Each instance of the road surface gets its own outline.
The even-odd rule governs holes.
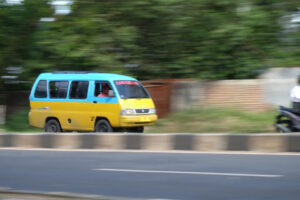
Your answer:
[[[197,200],[201,199],[244,200],[263,200],[268,199],[277,200],[300,199],[300,155],[292,155],[217,154],[209,153],[164,153],[85,151],[78,151],[6,150],[1,149],[0,154],[0,187],[5,187],[17,190],[49,192],[65,192],[133,198],[160,199],[170,199]]]

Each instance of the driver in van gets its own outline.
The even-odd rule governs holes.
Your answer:
[[[98,97],[109,97],[109,86],[107,84],[103,84],[102,87],[102,93],[99,94]]]
[[[297,78],[297,85],[292,88],[290,96],[291,96],[292,100],[292,106],[295,111],[299,113],[300,113],[300,74]]]

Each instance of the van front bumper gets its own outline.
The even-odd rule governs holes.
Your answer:
[[[127,127],[144,126],[149,126],[154,124],[157,120],[157,115],[123,115],[125,116],[120,116],[120,126],[123,127]]]

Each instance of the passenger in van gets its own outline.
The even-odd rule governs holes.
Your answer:
[[[102,93],[99,94],[98,97],[109,97],[109,86],[107,84],[103,84],[102,87]]]

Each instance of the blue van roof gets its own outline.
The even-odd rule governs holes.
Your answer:
[[[110,73],[102,73],[88,72],[86,73],[41,73],[38,77],[38,79],[55,80],[60,80],[64,79],[71,80],[79,80],[77,79],[84,80],[108,80],[112,81],[117,80],[137,80],[129,76],[122,75]]]

